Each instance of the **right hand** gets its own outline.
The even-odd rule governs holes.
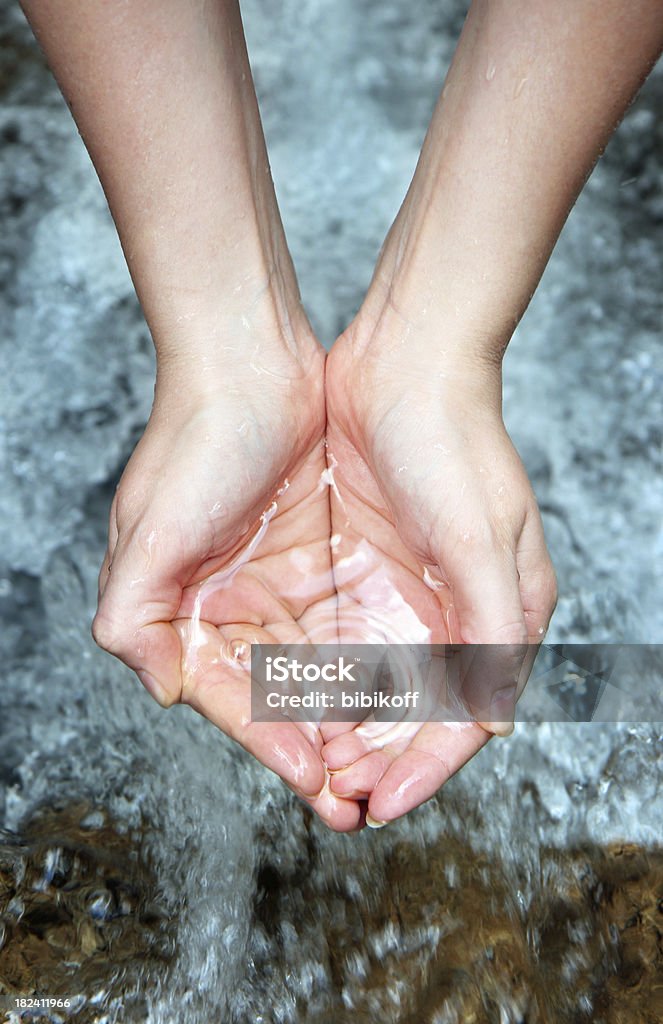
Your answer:
[[[336,830],[356,828],[362,816],[357,802],[336,797],[329,792],[319,730],[306,725],[251,723],[247,644],[303,641],[310,622],[333,616],[335,600],[329,557],[329,511],[327,489],[318,487],[324,467],[323,351],[316,346],[306,368],[273,361],[258,374],[252,368],[236,369],[223,380],[217,394],[190,381],[182,388],[170,372],[159,377],[155,404],[147,428],[124,472],[111,510],[108,548],[100,575],[99,606],[92,630],[97,643],[130,666],[162,706],[183,702],[191,705],[278,774]],[[278,507],[260,544],[251,546],[263,514],[275,499]],[[224,583],[214,584],[237,559],[245,564]],[[194,621],[196,598],[200,592],[199,622]]]

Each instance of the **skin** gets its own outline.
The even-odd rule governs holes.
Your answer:
[[[508,342],[535,289],[569,211],[601,150],[663,47],[663,10],[657,2],[537,2],[533,0],[474,0],[435,112],[409,192],[387,239],[362,309],[333,349],[327,362],[326,384],[329,446],[340,453],[339,492],[352,506],[356,533],[378,534],[392,558],[404,562],[404,547],[417,567],[431,563],[448,587],[454,642],[535,646],[543,637],[556,602],[556,584],[534,495],[523,467],[505,429],[501,413],[501,361]],[[355,735],[336,738],[322,749],[330,767],[350,765],[334,777],[332,786],[338,793],[369,796],[369,820],[390,821],[429,797],[487,741],[480,725],[457,733],[442,723],[428,722],[410,742],[376,751]],[[524,676],[534,658],[524,655]],[[500,723],[483,722],[493,732]],[[333,526],[340,513],[332,507]]]
[[[122,476],[111,511],[108,550],[100,573],[99,606],[92,630],[97,643],[130,666],[161,705],[188,702],[282,776],[334,829],[351,830],[362,820],[359,804],[329,795],[320,730],[251,725],[246,673],[215,661],[204,644],[194,673],[186,669],[195,593],[205,579],[229,566],[248,545],[285,479],[290,483],[260,551],[255,551],[233,583],[232,608],[210,599],[202,608],[202,631],[216,631],[216,646],[301,633],[308,609],[304,600],[266,603],[265,579],[276,579],[286,592],[296,586],[300,573],[290,559],[295,546],[313,557],[317,592],[309,600],[335,600],[330,566],[328,500],[316,487],[325,466],[324,353],[304,314],[275,199],[237,4],[171,0],[115,5],[96,0],[66,3],[40,0],[23,6],[73,113],[104,188],[157,352],[155,399],[148,425]]]
[[[413,182],[385,244],[362,309],[326,359],[303,311],[277,208],[237,6],[229,0],[150,0],[115,6],[98,0],[25,0],[23,6],[69,104],[102,182],[158,355],[153,414],[120,482],[113,506],[94,631],[96,641],[131,667],[163,706],[187,701],[274,770],[334,828],[351,831],[364,823],[391,821],[426,799],[481,747],[493,731],[507,731],[515,700],[555,605],[555,581],[533,492],[501,419],[501,359],[585,177],[663,45],[663,12],[654,0],[474,1],[427,136]],[[347,724],[319,728],[251,723],[247,675],[235,655],[243,643],[323,636],[328,639],[420,637],[423,628],[434,642],[503,644],[508,655],[490,674],[488,697],[467,729],[429,722],[413,733],[381,736]],[[404,598],[401,610],[384,617],[379,605],[385,588]],[[277,501],[262,543],[253,544],[263,515]],[[439,585],[433,590],[423,582],[424,568]],[[331,466],[335,486],[319,486]]]

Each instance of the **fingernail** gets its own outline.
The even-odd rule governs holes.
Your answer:
[[[492,697],[490,707],[490,719],[495,731],[499,735],[509,735],[513,730],[513,719],[515,708],[515,702],[516,686],[510,686],[501,689],[495,692]]]
[[[162,707],[166,708],[170,706],[172,702],[164,689],[150,673],[141,670],[137,672],[138,677],[143,685],[150,694]]]
[[[373,829],[379,829],[384,827],[389,822],[376,820],[368,813],[366,815],[366,825]]]

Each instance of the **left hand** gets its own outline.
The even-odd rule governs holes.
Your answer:
[[[331,790],[342,796],[368,800],[369,821],[385,822],[404,814],[428,798],[485,744],[493,732],[509,732],[514,706],[551,616],[556,601],[555,577],[545,544],[540,515],[525,470],[503,426],[494,381],[465,380],[462,369],[436,374],[434,358],[418,363],[412,352],[402,356],[397,348],[378,356],[349,329],[336,343],[327,360],[327,443],[337,488],[332,490],[332,535],[339,536],[332,558],[339,603],[340,642],[453,643],[504,645],[498,664],[492,659],[487,680],[480,664],[474,723],[427,722],[416,729],[389,729],[382,738],[366,725],[329,740],[321,752],[333,773]]]

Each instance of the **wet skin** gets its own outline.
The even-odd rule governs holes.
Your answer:
[[[313,349],[309,373],[275,362],[261,366],[260,396],[247,404],[240,383],[221,399],[158,397],[149,425],[124,474],[111,515],[108,554],[100,573],[100,610],[94,627],[97,638],[138,672],[145,685],[165,707],[178,701],[191,705],[276,773],[334,829],[348,831],[368,823],[393,820],[427,799],[489,740],[491,724],[430,722],[382,727],[366,723],[278,724],[251,722],[249,656],[251,643],[443,643],[462,640],[453,588],[449,585],[435,528],[443,513],[457,508],[464,483],[450,475],[448,454],[454,431],[437,404],[426,412],[425,395],[406,391],[418,404],[417,437],[427,440],[412,455],[412,417],[380,383],[387,408],[397,411],[397,430],[391,428],[372,381],[356,364],[350,338],[340,338],[326,364],[326,405],[322,391],[324,355]],[[453,536],[453,513],[445,519],[447,539]],[[512,699],[502,706],[504,720],[513,713]],[[380,450],[391,454],[375,469]]]
[[[220,397],[181,391],[163,379],[147,429],[124,471],[111,511],[108,550],[100,572],[99,607],[93,629],[96,641],[135,670],[148,690],[165,707],[181,701],[192,706],[276,772],[334,828],[349,831],[361,822],[358,801],[335,798],[328,793],[320,730],[286,723],[282,726],[251,724],[249,677],[241,656],[246,643],[302,639],[321,615],[335,625],[335,598],[329,552],[329,505],[326,487],[319,487],[325,469],[323,375],[324,353],[312,347],[305,365],[268,354]],[[241,559],[244,563],[227,588],[207,584]],[[258,548],[252,541],[275,497],[278,505]]]
[[[392,642],[455,643],[464,642],[503,645],[504,658],[479,680],[482,696],[474,716],[482,722],[425,722],[418,728],[395,727],[380,735],[366,725],[329,740],[322,753],[333,773],[332,792],[368,801],[369,821],[384,822],[400,816],[430,797],[498,731],[507,731],[517,697],[522,689],[548,614],[535,586],[529,594],[528,550],[535,550],[538,564],[543,537],[538,510],[523,468],[497,415],[482,423],[482,414],[460,413],[453,396],[430,371],[418,374],[411,352],[404,357],[383,352],[377,373],[367,350],[359,348],[352,330],[338,340],[327,361],[326,376],[328,451],[335,461],[336,488],[331,494],[332,529],[344,539],[332,552],[340,607],[354,607],[354,622],[369,626],[379,612],[384,629],[381,639]],[[364,578],[344,578],[343,561],[357,548],[370,549]],[[473,449],[486,450],[485,436],[501,436],[482,470],[475,465]],[[506,492],[505,484],[512,484],[505,499],[504,523],[490,521],[497,491]],[[384,613],[385,590],[402,596],[401,604]],[[522,586],[510,584],[509,560],[515,578],[517,545]],[[341,641],[355,640],[355,630],[340,628]]]

